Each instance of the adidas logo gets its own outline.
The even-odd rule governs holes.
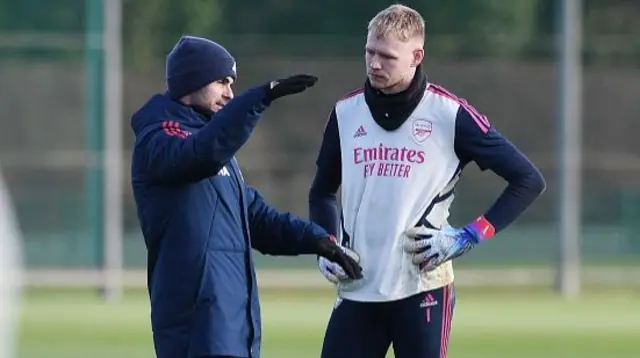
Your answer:
[[[438,305],[438,301],[430,294],[428,294],[420,304],[420,307],[423,308],[427,308],[431,307],[436,306]]]
[[[361,125],[356,131],[353,137],[356,138],[358,138],[367,135],[367,133],[363,126]]]
[[[230,173],[227,167],[222,167],[217,174],[219,176],[230,176]]]

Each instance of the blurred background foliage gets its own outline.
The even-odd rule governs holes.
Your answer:
[[[283,35],[289,36],[286,51],[302,51],[319,55],[330,53],[333,57],[337,52],[360,53],[362,45],[362,33],[369,19],[380,9],[392,3],[386,0],[350,1],[338,0],[310,1],[268,0],[123,0],[124,42],[127,63],[142,68],[151,61],[164,56],[177,37],[184,33],[191,33],[218,38],[242,35],[246,46],[262,43],[271,44],[275,53],[283,48],[278,44]],[[429,52],[448,57],[471,59],[479,57],[509,56],[514,57],[549,56],[548,48],[555,27],[557,2],[553,0],[439,0],[422,1],[411,0],[402,2],[419,10],[428,21]],[[585,0],[585,35],[589,43],[586,59],[591,62],[612,61],[637,62],[640,57],[640,8],[634,0]],[[46,3],[56,6],[42,6],[42,0],[0,0],[0,31],[4,33],[37,31],[53,34],[81,34],[85,26],[87,2],[78,0],[50,0]],[[321,41],[303,46],[291,46],[291,37],[300,36],[301,40],[310,35],[318,38],[327,37],[333,41]],[[611,58],[612,49],[617,51],[621,43],[628,49],[624,53]]]

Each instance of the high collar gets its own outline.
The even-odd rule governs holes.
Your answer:
[[[364,92],[365,100],[376,123],[384,129],[388,131],[392,131],[400,127],[410,116],[423,98],[427,83],[427,77],[422,69],[422,65],[418,65],[415,74],[408,88],[401,92],[393,94],[385,94],[378,90],[372,87],[368,79],[365,81]]]
[[[191,108],[193,111],[204,117],[205,121],[207,121],[207,122],[212,118],[215,113],[214,111],[209,108],[204,107],[195,105],[188,105],[187,107]]]
[[[154,95],[137,111],[132,115],[131,122],[131,126],[136,135],[141,132],[150,125],[169,119],[178,122],[183,126],[191,128],[200,128],[207,124],[208,117],[195,111],[194,109],[172,99],[164,94],[159,94]]]
[[[200,119],[204,119],[206,123],[209,121],[215,112],[208,108],[200,106],[194,105],[189,105],[184,103],[178,99],[173,99],[170,94],[167,90],[163,95],[168,98],[176,104],[184,108],[193,110],[196,114],[200,115]]]

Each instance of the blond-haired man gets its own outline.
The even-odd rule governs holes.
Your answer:
[[[320,272],[337,286],[339,296],[328,325],[322,350],[322,358],[383,358],[392,344],[396,358],[445,358],[447,350],[454,300],[452,261],[512,223],[543,191],[546,184],[539,170],[511,143],[498,132],[485,117],[465,100],[428,81],[422,67],[424,57],[425,23],[421,15],[413,9],[397,4],[380,11],[369,23],[365,51],[367,77],[363,89],[355,91],[338,100],[330,114],[317,160],[317,171],[309,194],[311,219],[341,238],[341,242],[359,261],[363,269],[363,279],[349,280],[339,267],[322,258],[318,260]],[[447,222],[455,186],[464,167],[473,161],[483,170],[489,169],[509,182],[504,192],[486,212],[462,228],[452,228]],[[336,195],[340,185],[342,210],[339,220]]]

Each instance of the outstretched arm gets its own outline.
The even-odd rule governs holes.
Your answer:
[[[205,127],[195,134],[190,135],[177,129],[168,121],[157,124],[140,134],[134,150],[134,155],[139,156],[139,160],[134,161],[134,165],[143,166],[135,172],[144,173],[145,179],[164,184],[183,184],[200,180],[207,177],[215,175],[223,166],[227,164],[248,139],[267,105],[266,96],[266,90],[265,86],[254,88],[245,92],[232,100],[223,108],[215,114],[215,118],[209,121]]]
[[[136,144],[134,155],[139,157],[133,163],[141,167],[134,172],[144,173],[145,179],[165,184],[183,184],[196,181],[214,175],[227,164],[240,148],[245,144],[256,125],[260,115],[271,102],[281,97],[299,93],[314,85],[318,79],[313,75],[295,75],[248,90],[225,105],[204,128],[194,135],[188,135],[167,124],[165,128],[161,123],[138,135],[140,139]]]

